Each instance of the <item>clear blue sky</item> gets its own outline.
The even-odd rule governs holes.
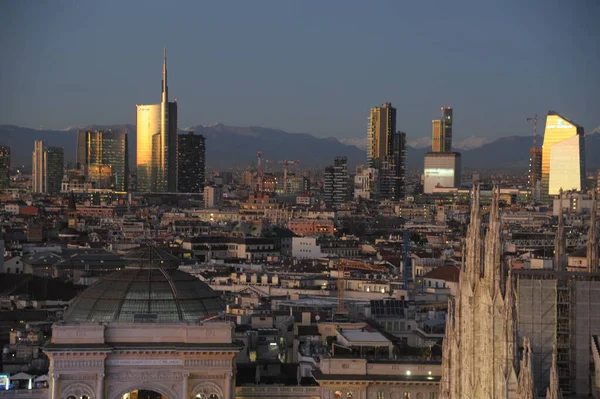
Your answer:
[[[360,137],[365,135],[369,108],[390,100],[398,108],[398,127],[414,138],[430,135],[430,120],[438,116],[440,106],[449,105],[455,107],[455,135],[495,137],[531,132],[525,117],[557,110],[585,127],[588,132],[600,124],[600,2],[596,0],[408,1],[105,1],[56,1],[0,1],[0,124],[59,129],[73,125],[135,123],[135,104],[160,102],[162,44],[168,45],[170,97],[179,99],[179,127],[220,122],[231,125],[258,125],[323,136]]]

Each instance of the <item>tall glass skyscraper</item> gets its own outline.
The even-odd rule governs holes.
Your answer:
[[[119,191],[127,191],[129,170],[128,161],[128,140],[126,132],[106,130],[108,131],[78,131],[77,156],[77,167],[84,170],[87,181],[96,183],[96,188],[109,188]]]
[[[137,105],[137,159],[136,163],[137,169],[137,190],[144,192],[177,192],[177,166],[178,148],[177,125],[177,103],[168,101],[166,49],[165,48],[163,68],[162,93],[161,103],[152,105]]]
[[[205,140],[204,136],[190,132],[178,136],[179,141],[178,170],[183,171],[178,177],[178,191],[188,193],[203,193],[205,184]]]
[[[9,188],[10,184],[10,146],[0,146],[0,189],[4,189]]]
[[[452,133],[453,111],[452,107],[441,107],[441,119],[432,120],[432,152],[451,152],[452,144]]]
[[[45,152],[45,192],[51,194],[60,194],[64,171],[64,149],[61,147],[48,147]]]
[[[580,126],[563,116],[553,111],[549,111],[546,121],[542,153],[542,200],[548,201],[552,196],[559,194],[560,190],[566,191],[570,190],[581,191],[585,186],[585,152],[584,129]]]

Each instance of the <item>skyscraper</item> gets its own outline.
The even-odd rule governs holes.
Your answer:
[[[10,184],[10,146],[0,146],[0,190],[3,189],[9,188]]]
[[[441,119],[432,120],[432,152],[450,152],[452,147],[452,133],[453,111],[452,107],[441,107]]]
[[[137,105],[137,187],[138,191],[173,192],[177,191],[177,158],[178,154],[177,119],[177,102],[168,102],[166,48],[164,54],[161,104],[150,105]]]
[[[571,190],[581,191],[584,187],[585,177],[585,152],[584,129],[580,126],[554,111],[549,111],[547,116],[544,137],[542,155],[542,200],[548,200],[551,196],[558,195],[560,190],[566,191]]]
[[[45,193],[45,178],[46,172],[45,151],[45,147],[44,142],[40,140],[36,140],[34,143],[34,149],[32,155],[32,191],[35,193]]]
[[[367,162],[369,167],[378,170],[376,186],[378,190],[378,194],[381,199],[397,200],[402,198],[404,194],[404,174],[406,159],[406,133],[396,131],[396,109],[392,107],[392,103],[385,103],[380,107],[371,108],[370,113],[368,131],[368,137]]]
[[[396,130],[396,109],[392,107],[392,103],[385,103],[380,107],[371,108],[370,112],[368,128],[368,137],[367,160],[369,167],[375,167],[377,160],[380,160],[388,155],[391,144],[391,136]]]
[[[405,169],[406,163],[406,133],[398,131],[391,135],[390,144],[390,148],[387,156],[382,158],[382,161],[379,162],[379,172],[378,176],[379,184],[379,195],[381,199],[396,200],[401,200],[404,196]]]
[[[178,136],[179,141],[178,168],[183,173],[179,173],[178,180],[178,191],[189,193],[203,193],[205,182],[205,138],[201,135],[196,135],[192,132]]]
[[[78,132],[77,156],[77,167],[84,170],[87,181],[95,183],[97,188],[109,188],[119,191],[127,191],[129,170],[128,161],[128,140],[126,132],[107,130],[109,131],[82,131]]]
[[[51,194],[56,194],[60,193],[64,170],[64,149],[61,147],[57,147],[51,146],[46,149],[45,154],[45,169],[46,173],[45,178],[45,192]]]
[[[334,164],[326,168],[325,171],[324,198],[326,205],[336,208],[349,199],[349,189],[348,180],[349,178],[347,168],[347,158],[343,156],[338,156],[334,158]]]

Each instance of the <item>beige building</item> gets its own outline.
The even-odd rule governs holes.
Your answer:
[[[396,132],[396,109],[392,107],[392,103],[385,103],[380,107],[371,108],[368,125],[368,137],[367,158],[369,167],[373,167],[377,159],[381,160],[387,156],[392,134]]]

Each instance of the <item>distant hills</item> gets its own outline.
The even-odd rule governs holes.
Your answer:
[[[347,139],[344,143],[335,138],[318,138],[309,134],[299,133],[290,133],[280,130],[254,126],[246,127],[236,127],[217,124],[205,126],[192,126],[179,133],[193,131],[205,135],[207,148],[206,160],[209,167],[217,169],[255,164],[257,151],[262,151],[265,159],[278,160],[300,160],[300,167],[323,167],[332,163],[335,156],[343,155],[348,157],[350,169],[357,164],[366,162],[366,152]],[[528,150],[532,144],[532,138],[528,136],[509,136],[488,143],[478,138],[467,139],[470,145],[483,144],[475,148],[460,150],[463,158],[463,168],[486,169],[526,169],[528,165]],[[80,128],[75,127],[64,130],[42,130],[25,128],[11,125],[0,125],[0,144],[11,146],[12,164],[30,166],[34,140],[46,140],[48,145],[61,146],[65,148],[65,160],[75,162],[76,133]],[[600,160],[596,155],[600,150],[600,134],[595,133],[586,135],[586,158],[588,171],[600,168]],[[135,165],[135,125],[92,125],[81,129],[101,129],[126,130],[130,138],[130,161]],[[423,155],[430,149],[408,147],[408,168],[423,168]],[[361,145],[360,138],[355,143]]]

